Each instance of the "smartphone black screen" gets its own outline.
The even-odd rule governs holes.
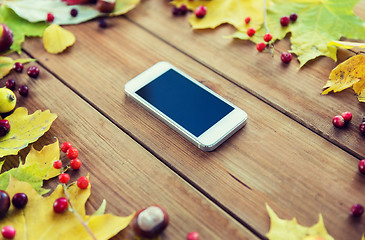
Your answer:
[[[136,92],[137,94],[170,118],[186,129],[195,136],[198,137],[207,130],[224,117],[231,112],[234,108],[204,89],[189,80],[179,73],[172,69],[171,69],[166,72],[143,87]]]

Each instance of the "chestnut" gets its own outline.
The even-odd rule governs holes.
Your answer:
[[[3,24],[0,24],[0,52],[2,52],[8,50],[11,46],[13,42],[13,34],[12,32],[7,25]]]
[[[96,7],[100,12],[105,13],[109,13],[113,12],[114,8],[115,10],[116,0],[98,0],[96,4]]]
[[[168,225],[169,219],[167,212],[163,208],[158,205],[153,205],[146,208],[142,209],[137,212],[132,220],[132,226],[135,233],[139,236],[143,238],[154,238],[160,235],[165,229]]]

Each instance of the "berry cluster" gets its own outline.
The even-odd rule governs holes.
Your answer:
[[[10,207],[11,202],[13,204],[14,208],[19,209],[24,209],[28,202],[28,198],[26,194],[24,193],[15,193],[11,200],[7,192],[2,190],[0,190],[0,217],[3,218],[7,213]],[[6,226],[5,226],[1,229],[1,233],[4,238],[8,239],[12,239],[15,237],[16,231],[14,227],[10,225]]]
[[[296,22],[296,21],[298,17],[299,16],[295,13],[291,13],[290,16],[284,16],[280,18],[280,23],[282,27],[284,27],[288,26],[290,22],[294,22],[292,23]]]
[[[32,78],[37,78],[39,75],[40,71],[38,67],[36,66],[32,66],[27,69],[27,75]],[[19,94],[24,97],[28,96],[29,90],[28,86],[26,85],[21,85],[18,89]],[[16,87],[16,83],[14,79],[8,79],[5,84],[5,87],[13,91],[14,91]],[[19,62],[16,62],[13,66],[14,71],[20,73],[23,71],[23,64]]]
[[[61,174],[59,176],[59,182],[65,186],[70,180],[70,176],[69,174],[64,172],[64,169],[66,169],[70,167],[74,170],[79,170],[82,164],[80,160],[78,158],[78,150],[72,146],[73,145],[69,142],[63,142],[61,146],[61,151],[65,153],[66,153],[67,158],[70,159],[70,165],[63,168],[61,160],[57,160],[53,162],[53,166],[55,169],[59,169],[61,170]],[[55,200],[53,207],[55,213],[61,213],[65,211],[68,207],[68,202],[67,198],[62,197]],[[78,179],[77,184],[77,186],[81,189],[86,189],[89,185],[89,181],[87,177],[83,176],[82,176]]]
[[[174,6],[172,9],[172,14],[175,16],[185,16],[189,10],[185,4],[183,4],[179,7]],[[204,18],[207,13],[207,7],[203,5],[200,5],[194,9],[194,15],[198,18]]]

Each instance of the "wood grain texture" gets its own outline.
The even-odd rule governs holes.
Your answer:
[[[236,72],[244,67],[239,79],[251,81],[248,76],[253,73],[256,78],[256,88],[261,89],[259,82],[265,82],[270,74],[256,66],[256,72],[245,65],[232,65],[225,59],[227,45],[216,43],[214,47],[208,44],[209,38],[198,34],[193,38],[186,32],[186,36],[182,37],[173,26],[170,30],[171,39],[175,39],[177,34],[182,42],[186,41],[193,50],[196,46],[206,43],[209,48],[205,51],[201,50],[199,54],[188,51],[181,52],[152,35],[143,28],[122,18],[107,19],[112,27],[104,30],[98,29],[96,21],[66,28],[76,34],[77,44],[59,56],[50,55],[43,51],[41,41],[34,39],[28,40],[23,47],[68,85],[159,158],[202,192],[216,202],[228,212],[263,235],[269,230],[269,220],[265,208],[267,202],[283,218],[297,217],[299,223],[310,226],[318,220],[318,213],[322,212],[330,234],[337,239],[360,239],[364,228],[364,222],[352,222],[349,216],[349,209],[352,204],[363,199],[361,191],[365,181],[357,172],[357,159],[275,109],[269,100],[254,96],[221,76],[215,72]],[[169,61],[246,111],[250,118],[246,126],[215,151],[211,153],[202,152],[126,97],[123,91],[124,84],[130,79],[142,72],[148,67],[161,60]],[[152,18],[166,8],[157,1],[147,1],[132,13],[144,14]],[[219,70],[212,71],[202,65],[201,57],[207,55],[220,64]],[[275,61],[269,62],[278,74],[288,74]],[[219,29],[217,33],[208,33],[212,39],[221,38],[222,33]],[[283,88],[277,79],[272,82],[268,81],[273,87]],[[287,92],[276,91],[275,95],[285,97]],[[251,57],[251,61],[258,62],[263,56]],[[312,110],[307,106],[305,113],[309,116]],[[225,57],[219,58],[208,52],[212,52]],[[234,43],[228,43],[242,48],[242,44]],[[308,98],[308,93],[303,91],[303,97]],[[306,74],[323,74],[314,71]],[[290,70],[291,76],[297,76]],[[305,81],[301,78],[297,81]]]
[[[40,67],[40,77],[36,80],[28,78],[25,73],[11,75],[0,82],[0,86],[4,85],[7,78],[14,78],[18,85],[27,84],[30,90],[28,98],[19,97],[18,106],[26,106],[31,113],[38,109],[44,110],[49,109],[52,113],[57,113],[58,117],[49,131],[35,144],[36,150],[55,141],[54,137],[58,138],[60,142],[69,141],[79,150],[79,157],[83,164],[82,168],[78,171],[70,171],[72,180],[77,180],[78,176],[90,174],[92,189],[91,197],[87,203],[87,211],[91,214],[98,208],[104,198],[107,202],[107,212],[123,216],[128,215],[141,208],[154,204],[159,204],[167,210],[170,216],[170,225],[163,235],[163,239],[184,239],[187,233],[191,231],[199,231],[203,239],[258,239],[235,220],[198,192],[102,115],[44,69]],[[133,233],[129,226],[126,230],[112,239],[133,239]],[[18,160],[10,157],[7,161],[7,166],[15,165]],[[47,186],[54,187],[58,180],[49,180]],[[67,161],[64,153],[61,158]],[[22,151],[21,155],[25,155],[27,151]],[[12,160],[16,162],[8,163]]]
[[[330,72],[337,64],[332,59],[322,57],[307,64],[299,70],[299,63],[293,61],[288,65],[282,64],[280,58],[281,52],[290,50],[289,39],[275,43],[275,55],[273,59],[270,54],[258,53],[254,44],[248,41],[234,40],[225,37],[233,34],[236,30],[226,24],[214,30],[207,30],[193,31],[189,25],[188,20],[189,14],[185,17],[174,17],[171,13],[172,6],[166,1],[145,1],[140,7],[126,15],[129,19],[181,51],[193,57],[200,62],[259,98],[327,139],[360,158],[365,158],[364,137],[359,134],[358,128],[365,113],[365,105],[358,102],[352,89],[339,93],[321,96],[322,88],[328,79]],[[334,116],[340,114],[345,111],[353,112],[353,120],[345,131],[333,128],[331,121]],[[365,1],[363,0],[355,8],[355,13],[365,20]],[[339,63],[354,54],[344,50],[340,50],[338,55]]]

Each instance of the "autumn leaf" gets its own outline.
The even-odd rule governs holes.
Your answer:
[[[330,0],[326,1],[316,0],[311,1],[301,0],[271,0],[267,12],[267,26],[268,30],[273,36],[273,42],[278,39],[282,39],[290,32],[291,47],[291,51],[297,55],[301,67],[310,60],[320,56],[325,56],[330,57],[336,61],[337,59],[337,49],[327,44],[332,40],[336,40],[345,37],[349,39],[365,39],[365,22],[355,15],[353,9],[360,0]],[[237,32],[232,37],[243,39],[249,39],[255,42],[262,42],[262,37],[266,31],[263,24],[253,38],[249,38],[245,32]],[[298,17],[297,21],[286,27],[282,27],[280,23],[280,18],[292,12],[297,13]]]
[[[25,193],[28,197],[28,202],[26,206],[23,210],[19,210],[11,206],[8,213],[5,218],[1,219],[0,226],[11,225],[16,229],[17,236],[24,236],[24,239],[32,240],[47,239],[66,239],[71,240],[90,239],[90,236],[71,211],[66,211],[59,215],[53,211],[53,204],[55,200],[61,197],[65,197],[63,189],[60,184],[51,195],[47,197],[43,197],[36,192],[28,183],[19,181],[12,177],[6,190],[10,196],[20,192]],[[90,186],[84,190],[80,189],[74,184],[67,188],[71,202],[74,208],[88,225],[88,226],[98,240],[109,239],[128,226],[134,214],[127,217],[121,217],[110,214],[106,214],[94,216],[88,216],[85,212],[85,204],[90,195],[91,190]]]
[[[270,230],[266,235],[269,240],[281,240],[285,239],[296,240],[304,240],[302,239],[311,240],[334,240],[334,238],[329,235],[324,225],[322,216],[320,213],[318,223],[310,227],[306,227],[298,224],[296,219],[294,217],[291,221],[287,220],[280,219],[272,209],[266,204],[267,211],[270,217]]]
[[[128,12],[136,7],[140,1],[141,0],[116,0],[116,4],[115,8],[113,12],[108,15],[112,16],[116,16],[124,14]]]
[[[228,23],[234,26],[239,30],[244,31],[249,27],[253,27],[258,28],[263,23],[264,19],[264,10],[263,12],[264,1],[262,0],[249,1],[245,0],[213,0],[209,1],[203,0],[194,1],[186,0],[175,0],[170,2],[179,8],[183,3],[189,8],[187,9],[194,10],[197,6],[203,5],[207,7],[207,13],[204,18],[197,18],[194,14],[190,17],[189,21],[193,28],[194,29],[198,29],[215,28],[221,24]],[[252,16],[252,21],[249,25],[245,24],[244,19],[249,16]]]
[[[365,48],[365,43],[356,42],[342,41],[330,41],[328,44],[329,47],[333,46],[340,47],[347,49],[358,48]]]
[[[331,72],[329,77],[330,79],[323,88],[325,89],[321,94],[327,94],[332,91],[337,92],[341,91],[352,86],[355,92],[358,96],[358,100],[361,102],[365,102],[365,55],[357,55],[350,58],[344,62],[340,64],[334,69]]]
[[[44,22],[32,23],[18,16],[14,11],[3,4],[0,4],[0,23],[6,24],[12,31],[14,35],[14,41],[10,49],[16,51],[19,53],[21,52],[21,45],[24,41],[26,36],[29,37],[41,37],[48,24]]]
[[[53,121],[57,118],[57,114],[52,114],[49,110],[43,111],[38,110],[29,116],[27,109],[22,107],[19,107],[10,115],[6,118],[9,122],[11,127],[9,132],[4,136],[0,138],[0,158],[7,155],[15,155],[22,149],[28,146],[28,144],[34,142],[46,132],[48,131]]]
[[[47,52],[54,54],[60,53],[60,52],[64,51],[67,47],[71,46],[75,43],[76,39],[74,35],[69,31],[63,28],[56,24],[51,24],[44,32],[43,39],[43,43],[45,48]]]
[[[4,77],[12,70],[14,63],[19,62],[23,64],[34,61],[36,61],[35,59],[27,58],[17,59],[13,59],[9,57],[6,57],[0,56],[0,79],[2,79]]]
[[[23,165],[20,160],[19,167],[8,170],[0,175],[0,189],[5,190],[9,183],[9,179],[10,175],[11,175],[20,181],[28,182],[36,191],[42,195],[48,192],[50,190],[42,188],[43,184],[43,180],[47,180],[56,176],[60,174],[60,170],[53,168],[53,162],[60,159],[60,154],[59,143],[58,140],[55,143],[45,146],[39,151],[36,150],[32,147],[25,160]]]

